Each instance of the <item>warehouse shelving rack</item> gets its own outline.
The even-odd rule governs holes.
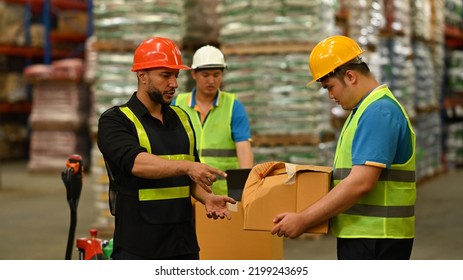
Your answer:
[[[70,58],[81,57],[85,57],[85,43],[88,37],[93,34],[93,0],[3,0],[4,3],[14,5],[22,5],[25,7],[24,28],[24,45],[5,45],[7,44],[0,45],[0,55],[22,59],[24,59],[21,67],[26,67],[34,63],[51,64],[54,59]],[[87,16],[87,27],[85,33],[64,33],[53,30],[54,26],[54,16],[61,11],[71,11],[85,11]],[[16,119],[26,119],[31,112],[32,105],[31,100],[32,85],[26,85],[26,92],[29,100],[15,102],[3,101],[0,100],[0,115],[2,122],[11,118]],[[36,47],[31,45],[31,26],[34,20],[35,15],[44,28],[43,47]],[[61,43],[68,43],[66,48],[57,46]],[[25,124],[27,127],[27,120]]]
[[[25,28],[25,46],[0,46],[0,53],[8,55],[14,55],[23,56],[27,58],[36,57],[42,57],[44,64],[50,64],[53,58],[59,58],[81,56],[83,53],[83,48],[80,50],[61,50],[53,48],[53,43],[66,41],[71,42],[84,43],[86,39],[93,33],[93,4],[92,0],[8,0],[4,0],[5,3],[14,4],[25,5],[26,11],[26,15],[24,24]],[[52,14],[57,10],[78,10],[87,12],[87,30],[85,34],[64,34],[52,31]],[[45,32],[44,33],[43,48],[38,48],[30,47],[30,30],[32,14],[40,14],[42,23],[43,23]]]

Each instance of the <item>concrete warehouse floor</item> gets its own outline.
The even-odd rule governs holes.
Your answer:
[[[55,174],[30,173],[27,169],[27,162],[0,162],[0,260],[64,260],[70,221],[70,212],[66,197],[66,191],[59,172]],[[463,168],[436,176],[418,185],[418,197],[416,211],[416,236],[412,259],[417,260],[463,260],[463,223],[461,217],[463,213]],[[285,259],[330,260],[336,259],[336,241],[331,235],[301,238],[293,240],[285,240],[284,247]],[[95,206],[95,194],[91,187],[91,174],[85,174],[83,188],[78,208],[76,237],[86,237],[96,220]],[[73,259],[78,259],[77,249],[73,254]]]

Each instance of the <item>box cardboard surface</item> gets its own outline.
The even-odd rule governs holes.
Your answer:
[[[233,207],[237,209],[234,211],[230,210],[232,216],[232,220],[222,219],[215,220],[207,218],[204,205],[196,201],[194,205],[195,207],[195,220],[197,237],[200,248],[200,259],[205,260],[276,260],[283,259],[283,238],[273,235],[268,232],[260,231],[245,231],[243,228],[243,210],[241,202],[237,202]]]
[[[300,212],[317,201],[329,191],[331,180],[332,168],[324,166],[304,165],[292,165],[290,169],[294,172],[289,176],[286,168],[281,168],[274,170],[261,179],[258,184],[251,185],[251,175],[246,184],[242,199],[244,210],[244,230],[268,231],[272,230],[274,226],[273,219],[277,214],[284,212]],[[307,230],[306,233],[319,233],[324,234],[328,233],[328,220]],[[246,189],[249,187],[255,188],[251,193]]]
[[[73,34],[77,33],[82,34],[86,34],[88,25],[88,17],[86,12],[82,11],[77,11],[71,10],[73,11],[61,11],[58,13],[58,17],[57,30],[60,32],[65,32]]]

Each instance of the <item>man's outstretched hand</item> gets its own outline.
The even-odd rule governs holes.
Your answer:
[[[227,204],[227,203],[236,204],[236,202],[233,198],[225,196],[213,195],[212,193],[204,203],[206,208],[206,214],[208,218],[219,219],[217,218],[224,219],[225,217],[229,220],[231,219],[231,215],[228,209]]]

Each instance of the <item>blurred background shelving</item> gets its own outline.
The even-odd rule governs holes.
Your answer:
[[[328,99],[324,90],[316,86],[306,87],[306,83],[311,79],[307,61],[311,49],[321,39],[331,35],[342,34],[354,38],[367,51],[364,57],[380,83],[387,83],[409,114],[417,134],[417,181],[423,181],[463,165],[463,0],[432,1],[428,0],[367,0],[363,1],[329,0],[300,1],[296,0],[146,0],[142,1],[120,0],[2,0],[0,4],[0,64],[0,161],[29,160],[29,171],[44,172],[60,170],[69,152],[83,153],[89,171],[93,173],[97,207],[100,212],[96,221],[102,228],[111,226],[113,221],[107,210],[106,194],[108,181],[101,156],[95,144],[97,118],[109,107],[124,102],[136,89],[136,78],[130,70],[134,49],[141,41],[153,35],[169,37],[181,46],[184,62],[189,65],[194,51],[205,44],[217,46],[224,52],[228,66],[223,82],[223,90],[235,92],[248,110],[254,142],[253,149],[257,163],[274,160],[304,164],[331,165],[337,137],[346,112]],[[193,84],[187,72],[180,74],[178,92],[190,91]]]

